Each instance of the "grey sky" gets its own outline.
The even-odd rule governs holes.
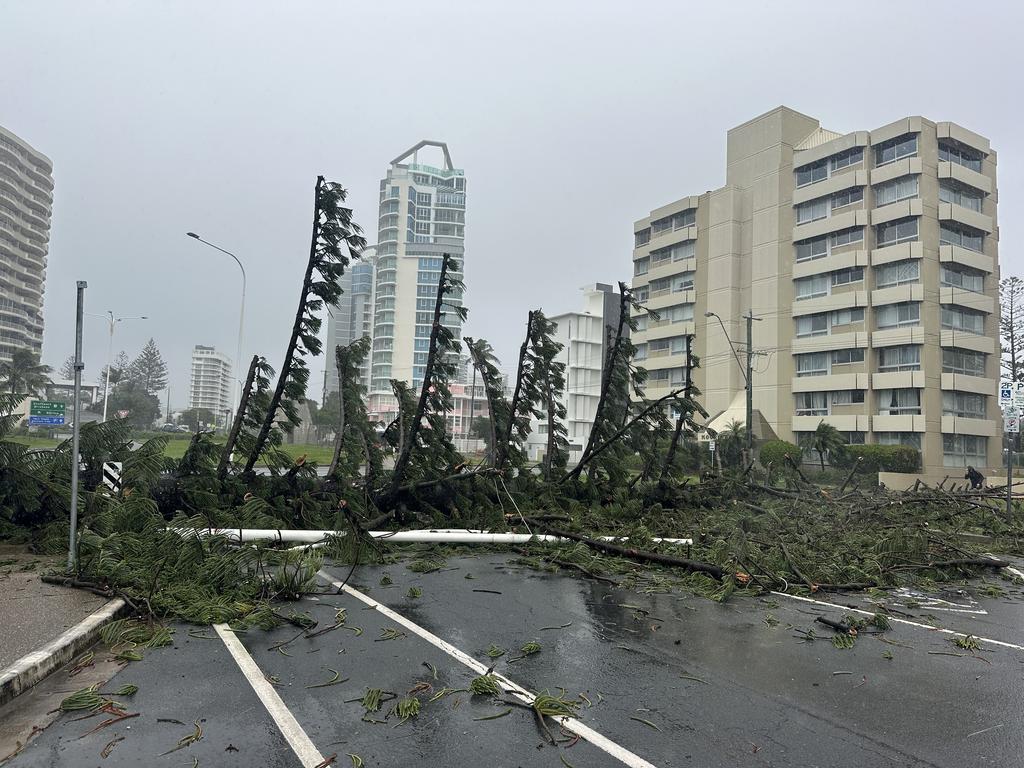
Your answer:
[[[822,3],[422,2],[40,2],[0,0],[0,123],[54,159],[56,190],[46,295],[44,360],[57,367],[72,350],[75,279],[88,279],[87,310],[152,317],[119,327],[115,347],[133,354],[153,335],[171,368],[172,407],[183,407],[192,345],[202,342],[234,355],[239,281],[233,261],[184,237],[190,229],[240,255],[249,272],[245,357],[258,352],[278,367],[292,322],[309,236],[312,187],[318,172],[347,186],[359,222],[375,239],[378,185],[390,160],[423,137],[444,140],[467,177],[467,334],[489,338],[510,369],[527,311],[538,306],[551,313],[578,307],[583,284],[630,279],[631,223],[658,205],[723,184],[726,129],[783,103],[840,132],[873,128],[909,114],[953,120],[990,138],[998,153],[1003,275],[1021,271],[1019,209],[1024,200],[1020,33],[1024,16],[1018,3],[890,2]],[[106,360],[104,321],[87,321],[86,364],[93,378]],[[324,359],[314,360],[310,397],[318,397]]]

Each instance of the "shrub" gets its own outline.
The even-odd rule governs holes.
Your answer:
[[[771,440],[761,444],[759,455],[759,461],[764,468],[770,464],[778,470],[789,466],[784,457],[788,455],[799,464],[802,459],[802,451],[797,445],[783,440]]]
[[[849,445],[842,460],[842,466],[850,467],[857,458],[861,457],[860,472],[889,472],[910,473],[918,471],[920,467],[920,454],[918,450],[909,446],[895,445]]]

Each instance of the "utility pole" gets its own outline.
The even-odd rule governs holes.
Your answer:
[[[67,564],[69,572],[75,568],[77,563],[77,514],[79,467],[79,447],[81,404],[81,381],[84,364],[82,360],[83,321],[84,307],[84,292],[87,286],[87,281],[77,281],[76,332],[74,368],[72,459],[69,547]]]
[[[752,308],[745,317],[746,323],[747,348],[746,353],[746,435],[748,461],[753,461],[753,401],[752,362],[754,353],[752,339],[752,322],[761,319],[753,317]]]

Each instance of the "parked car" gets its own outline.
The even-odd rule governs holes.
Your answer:
[[[160,431],[165,432],[174,432],[178,431],[178,427],[171,423],[166,423],[160,427]]]

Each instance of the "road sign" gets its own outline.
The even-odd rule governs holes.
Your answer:
[[[709,452],[714,453],[716,449],[716,441],[714,440],[710,440],[709,443]]]
[[[1020,417],[1016,415],[1004,417],[1004,432],[1011,434],[1015,434],[1020,432]]]
[[[29,416],[54,416],[65,417],[65,403],[60,401],[51,401],[33,400],[30,404]]]
[[[1006,381],[1000,382],[999,393],[999,397],[1000,405],[1004,407],[1012,402],[1014,389],[1012,383]]]
[[[1015,406],[1024,407],[1024,382],[1015,382],[1014,387],[1014,395],[1013,400]]]
[[[102,478],[103,484],[114,493],[120,493],[121,489],[121,484],[122,462],[103,462]]]
[[[117,412],[118,418],[124,419],[125,418],[130,414],[130,410],[118,410]]]
[[[28,421],[28,426],[61,426],[65,424],[65,419],[63,415],[59,416],[44,416],[30,415]]]
[[[1002,414],[1004,418],[1012,416],[1016,416],[1020,414],[1020,409],[1014,405],[1010,404],[1002,407]]]

